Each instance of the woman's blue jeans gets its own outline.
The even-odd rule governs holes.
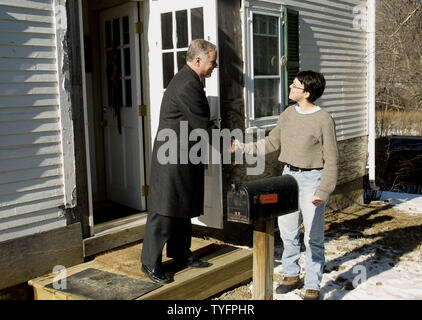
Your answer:
[[[297,180],[299,188],[299,210],[295,212],[277,217],[280,234],[284,247],[282,261],[284,276],[292,277],[300,274],[300,267],[299,263],[301,246],[300,241],[300,233],[301,219],[303,219],[304,229],[304,242],[306,249],[306,260],[305,267],[306,273],[304,281],[304,285],[306,289],[315,289],[319,291],[325,262],[324,245],[324,221],[326,201],[321,206],[315,206],[311,201],[317,188],[320,183],[321,174],[322,170],[300,171],[291,171],[286,165],[282,174],[290,174]]]

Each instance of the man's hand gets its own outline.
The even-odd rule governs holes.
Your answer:
[[[313,195],[312,202],[315,206],[317,206],[321,205],[324,201],[318,197],[314,196]]]
[[[241,143],[236,139],[235,138],[232,142],[231,149],[231,153],[235,153],[235,152],[239,151],[243,153],[244,151],[244,145]]]

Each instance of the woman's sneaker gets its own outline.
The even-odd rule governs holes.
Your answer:
[[[282,281],[280,285],[276,288],[276,293],[280,294],[284,294],[289,292],[293,290],[301,287],[302,283],[302,282],[299,276],[289,277],[287,277],[285,276]]]

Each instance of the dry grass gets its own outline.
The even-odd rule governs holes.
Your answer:
[[[376,115],[376,133],[378,137],[393,135],[412,136],[422,136],[422,111],[412,110],[407,111],[405,110],[377,110]]]

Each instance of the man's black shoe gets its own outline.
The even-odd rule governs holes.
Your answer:
[[[190,256],[186,259],[184,260],[174,259],[174,264],[177,269],[182,269],[187,267],[198,268],[205,268],[211,266],[212,264],[206,261],[204,261],[192,255],[193,256]]]
[[[145,265],[142,265],[142,270],[154,283],[161,284],[166,284],[172,282],[172,280],[167,277],[160,269],[161,268],[156,268],[152,269],[152,270]]]

